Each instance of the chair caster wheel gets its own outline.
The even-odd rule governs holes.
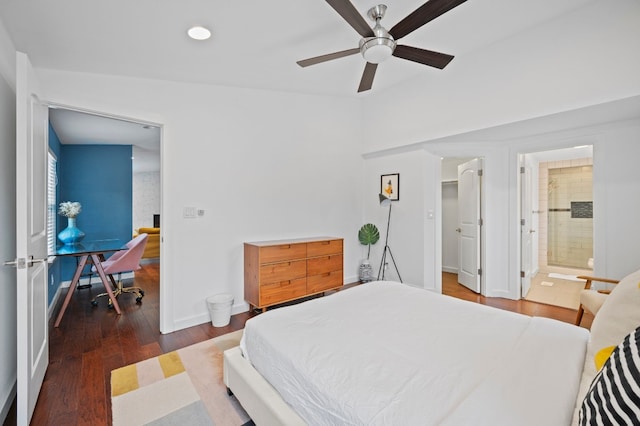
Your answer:
[[[141,290],[139,291],[140,295],[140,298],[142,298],[145,294],[143,290]]]
[[[96,300],[92,300],[91,303],[92,306],[95,307],[99,304],[98,303]]]
[[[108,304],[108,308],[112,310],[113,308],[114,310],[114,306],[112,302],[109,302]]]
[[[135,299],[137,304],[141,304],[142,300],[142,297],[138,297]]]

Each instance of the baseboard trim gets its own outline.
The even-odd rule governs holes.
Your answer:
[[[4,396],[4,400],[2,403],[2,407],[0,411],[0,417],[2,425],[5,421],[17,394],[17,380],[14,380],[11,388],[8,393]]]
[[[102,286],[102,284],[99,276],[96,275],[91,277],[84,277],[79,280],[78,285],[85,285],[89,284]],[[134,278],[135,274],[134,272],[121,273],[120,278],[124,280]],[[60,283],[60,288],[69,288],[71,283],[70,279],[69,281],[64,281]],[[118,277],[115,273],[113,277],[117,280]]]
[[[207,312],[179,320],[174,322],[172,330],[168,331],[164,331],[163,334],[178,331],[187,328],[207,323],[211,323],[211,318],[209,313],[207,309]],[[233,315],[249,311],[249,304],[243,301],[243,302],[233,305],[231,309],[231,315]]]
[[[446,266],[442,266],[442,271],[444,272],[457,274],[458,272],[458,268],[450,267]]]

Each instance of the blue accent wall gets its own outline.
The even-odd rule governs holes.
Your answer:
[[[132,238],[132,149],[131,145],[61,145],[62,161],[58,168],[59,190],[58,204],[64,201],[77,201],[81,203],[82,209],[76,220],[76,226],[86,234],[85,240],[107,239],[116,238],[126,242]],[[71,281],[76,267],[76,258],[70,257],[59,258],[61,265],[61,281]],[[67,218],[58,215],[57,227],[59,232],[67,227]],[[99,285],[99,278],[94,282]]]

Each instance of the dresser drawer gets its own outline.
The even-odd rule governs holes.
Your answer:
[[[262,285],[260,288],[260,305],[266,305],[275,304],[305,296],[307,292],[306,285],[306,277],[293,280],[288,280]]]
[[[327,240],[323,241],[311,242],[307,243],[307,256],[310,257],[327,255],[332,254],[336,254],[343,253],[343,240],[339,239],[334,240]]]
[[[296,260],[296,261],[276,263],[269,264],[260,266],[260,283],[263,284],[291,280],[298,278],[305,277],[306,275],[306,260]]]
[[[339,287],[343,285],[343,272],[341,268],[339,271],[334,271],[322,274],[310,276],[307,277],[307,292],[311,294]]]
[[[305,243],[298,243],[294,244],[286,244],[264,247],[260,248],[260,264],[278,262],[285,260],[289,260],[304,259],[307,255],[307,248]]]
[[[337,254],[335,255],[324,256],[311,258],[307,260],[307,274],[311,276],[312,275],[317,275],[339,270],[343,269],[343,254]]]

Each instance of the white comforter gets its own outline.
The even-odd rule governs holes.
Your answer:
[[[588,334],[586,330],[554,320],[526,316],[444,296],[398,283],[374,282],[294,306],[269,311],[247,321],[241,347],[244,355],[308,424],[348,425],[570,425],[583,365]]]

